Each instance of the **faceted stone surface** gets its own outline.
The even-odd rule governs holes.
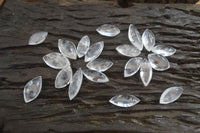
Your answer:
[[[84,76],[89,80],[93,82],[104,83],[109,81],[109,80],[106,75],[100,72],[93,70],[88,69],[84,69],[83,72]]]
[[[42,31],[38,32],[37,32],[32,35],[29,40],[29,45],[36,45],[40,44],[45,41],[46,38],[48,34],[48,32]]]
[[[144,86],[148,86],[148,85],[150,82],[152,78],[152,72],[153,74],[152,69],[152,68],[148,60],[146,60],[141,64],[140,73],[140,77],[144,85]]]
[[[135,57],[133,58],[132,58],[126,63],[124,71],[124,77],[129,77],[135,74],[136,72],[137,74],[137,72],[140,68],[140,66],[143,61],[144,60],[140,57]]]
[[[79,58],[83,57],[87,52],[89,48],[90,44],[90,40],[88,36],[86,35],[87,36],[83,36],[79,42],[77,48],[77,54]]]
[[[43,59],[46,64],[50,67],[56,69],[61,69],[65,67],[70,66],[70,63],[68,59],[61,54],[56,52],[51,52],[53,53],[50,53],[44,56]]]
[[[97,59],[96,59],[88,63],[87,66],[89,69],[94,70],[101,72],[103,72],[109,69],[113,64],[110,60],[102,59],[103,58],[99,58]]]
[[[55,82],[55,88],[63,88],[67,86],[70,82],[72,78],[72,70],[70,66],[68,67],[66,67],[59,71],[59,72],[56,77]]]
[[[139,32],[136,27],[132,24],[130,24],[129,27],[128,33],[128,37],[130,41],[135,47],[141,51],[143,49],[142,38]]]
[[[100,34],[104,36],[111,37],[113,37],[119,34],[120,32],[119,28],[114,25],[106,24],[105,24],[101,26],[96,29],[96,31]]]
[[[68,92],[69,98],[71,100],[75,98],[75,97],[78,93],[80,89],[82,83],[83,77],[82,70],[79,68],[75,73],[70,84]]]
[[[135,47],[132,45],[125,44],[118,46],[116,49],[119,53],[125,56],[132,57],[134,57],[140,55],[141,51],[140,53],[140,50],[139,50]]]
[[[152,31],[148,29],[146,29],[143,34],[142,36],[142,40],[144,47],[148,50],[146,51],[151,51],[155,44],[155,37]]]
[[[148,57],[148,59],[153,69],[154,68],[155,70],[162,71],[169,69],[170,67],[169,60],[168,62],[167,58],[161,55],[152,53],[153,54],[149,54]]]
[[[104,46],[104,42],[102,41],[100,42],[98,42],[90,46],[89,50],[88,51],[85,56],[85,62],[88,62],[93,60],[100,56],[100,55],[102,51]]]
[[[28,103],[32,101],[37,98],[40,93],[42,86],[42,78],[43,77],[39,76],[31,80],[25,85],[23,93],[24,97],[25,104],[26,103]]]
[[[76,47],[74,43],[73,42],[61,39],[59,39],[58,42],[58,47],[60,52],[65,56],[71,59],[77,59]]]
[[[174,54],[175,54],[176,50],[175,48],[163,45],[159,45],[155,46],[152,50],[152,52],[153,52],[157,54],[159,54],[165,56],[170,56]]]
[[[171,87],[167,89],[162,93],[162,94],[160,98],[160,104],[167,104],[171,103],[175,101],[181,96],[183,92],[183,88],[181,87]]]
[[[121,107],[130,107],[135,105],[140,102],[140,101],[141,100],[136,97],[132,95],[118,95],[113,97],[108,101],[114,105]]]

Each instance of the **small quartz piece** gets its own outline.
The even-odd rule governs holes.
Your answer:
[[[51,52],[53,53],[50,53],[44,56],[43,59],[46,64],[50,67],[56,69],[62,69],[62,68],[70,66],[70,62],[69,62],[68,58],[64,57],[62,54],[55,52]]]
[[[42,31],[38,32],[37,32],[32,35],[29,40],[29,45],[36,45],[40,44],[45,41],[46,38],[48,34],[48,32]]]
[[[141,64],[140,73],[140,77],[144,85],[144,86],[148,86],[148,85],[150,82],[152,78],[152,72],[153,74],[152,69],[152,68],[148,60],[146,60]]]
[[[111,37],[113,37],[119,34],[120,32],[119,28],[114,25],[106,24],[105,24],[101,26],[96,29],[96,31],[100,34],[104,36]]]
[[[152,31],[148,29],[146,29],[143,34],[142,36],[142,40],[144,47],[148,50],[146,51],[151,51],[155,44],[155,37]]]
[[[31,80],[25,85],[23,93],[24,97],[25,104],[26,103],[28,103],[32,101],[37,98],[41,91],[42,85],[42,78],[43,77],[39,76]]]
[[[160,98],[160,104],[167,104],[171,103],[175,101],[181,96],[183,92],[183,88],[181,87],[171,87],[167,89],[162,93],[162,94]]]
[[[175,48],[163,45],[159,45],[155,46],[152,50],[152,52],[153,52],[157,54],[159,54],[165,56],[169,56],[173,55],[176,51],[176,49]]]
[[[121,107],[130,107],[135,105],[140,102],[140,99],[139,99],[133,95],[118,95],[113,97],[108,101],[114,105]]]
[[[76,47],[74,43],[73,42],[61,39],[59,39],[58,42],[58,47],[60,52],[65,56],[71,59],[72,59],[76,60],[77,58]]]
[[[88,69],[84,69],[83,72],[84,76],[89,80],[93,82],[104,83],[109,81],[108,77],[104,74],[100,72],[93,70]]]
[[[102,59],[103,58],[98,58],[88,63],[87,66],[89,69],[94,70],[101,72],[103,72],[109,69],[113,64],[110,60]]]
[[[133,57],[137,56],[141,53],[140,50],[139,50],[135,47],[132,45],[125,44],[118,46],[116,49],[118,52],[119,53],[125,56],[129,57]]]
[[[88,36],[86,35],[87,36],[83,36],[79,42],[77,48],[77,54],[79,58],[83,57],[88,51],[90,44],[90,40]]]

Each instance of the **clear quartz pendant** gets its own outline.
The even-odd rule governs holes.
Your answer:
[[[151,51],[155,44],[155,37],[152,31],[148,29],[146,29],[143,34],[142,36],[142,40],[144,47],[148,50],[146,51]]]
[[[48,32],[42,31],[38,32],[37,32],[32,35],[29,40],[29,45],[36,45],[40,44],[45,41],[46,38],[48,34]]]
[[[99,58],[97,59],[96,59],[88,63],[87,66],[89,69],[94,70],[101,72],[103,72],[109,69],[113,64],[110,60],[102,59],[103,58]]]
[[[71,59],[72,59],[76,60],[77,58],[76,47],[74,43],[73,42],[61,39],[59,39],[58,42],[58,47],[60,52],[65,56]]]
[[[137,74],[137,72],[140,68],[140,66],[143,61],[144,60],[140,57],[135,57],[133,58],[132,58],[126,63],[124,71],[124,77],[129,77],[135,74],[136,72]]]
[[[83,36],[79,42],[77,48],[77,54],[79,58],[83,57],[87,52],[89,48],[90,44],[90,40],[88,36],[86,35],[87,36]]]
[[[104,46],[104,42],[102,41],[100,42],[98,42],[90,46],[89,50],[88,51],[85,56],[85,62],[88,62],[93,60],[100,56],[100,55],[102,51]]]
[[[104,74],[100,72],[93,70],[88,69],[84,69],[83,72],[84,76],[89,80],[93,82],[104,83],[109,81],[108,77]]]
[[[37,98],[41,91],[42,85],[42,78],[43,77],[39,76],[31,80],[25,85],[23,93],[24,97],[25,104],[26,103],[28,103],[32,101]]]
[[[152,53],[153,54],[149,54],[148,57],[148,59],[152,67],[153,68],[158,71],[163,71],[169,69],[170,67],[169,60],[168,62],[167,58],[161,55]]]
[[[56,69],[61,69],[65,67],[70,66],[70,63],[68,59],[61,54],[56,52],[51,52],[53,53],[50,53],[44,56],[43,59],[46,64],[50,67]]]
[[[140,73],[140,77],[144,85],[144,86],[148,86],[148,85],[150,82],[152,78],[152,72],[153,74],[152,69],[152,68],[148,60],[146,60],[141,64]]]
[[[82,70],[79,68],[75,73],[70,84],[68,92],[69,98],[71,100],[75,98],[75,97],[78,93],[82,84],[83,77]]]
[[[66,67],[59,71],[59,72],[56,77],[55,82],[55,88],[63,88],[67,86],[70,82],[72,78],[72,70],[70,66],[68,67]]]
[[[129,57],[133,57],[137,56],[141,53],[140,50],[139,50],[135,47],[132,45],[125,44],[118,46],[116,49],[118,52],[119,53],[125,56]]]
[[[105,24],[101,26],[96,29],[96,31],[100,34],[104,36],[111,37],[113,37],[119,34],[120,32],[119,28],[114,25],[106,24]]]
[[[113,97],[108,101],[114,105],[121,107],[130,107],[135,105],[140,102],[140,101],[141,100],[136,97],[132,95],[118,95]]]
[[[159,45],[155,46],[152,50],[152,52],[153,52],[157,54],[159,54],[165,56],[169,56],[173,55],[176,51],[176,49],[175,48],[163,45]]]
[[[181,96],[183,92],[183,88],[181,87],[171,87],[167,89],[162,93],[162,94],[160,98],[160,104],[167,104],[171,103],[175,101]]]
[[[130,41],[137,49],[141,51],[143,48],[142,38],[139,32],[136,27],[132,24],[130,24],[129,27],[128,33],[128,37]]]

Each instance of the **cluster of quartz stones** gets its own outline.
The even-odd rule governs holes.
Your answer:
[[[68,94],[71,101],[78,93],[81,87],[82,81],[84,76],[91,81],[95,82],[104,83],[109,81],[108,77],[102,72],[107,70],[114,64],[109,60],[98,58],[103,50],[104,44],[102,40],[102,42],[98,42],[90,46],[90,40],[88,36],[83,36],[79,42],[77,48],[73,42],[67,40],[59,39],[58,42],[58,46],[60,53],[56,52],[49,53],[43,57],[44,62],[50,67],[56,69],[61,69],[58,73],[55,80],[55,88],[64,88],[69,84]],[[159,45],[155,46],[155,37],[152,31],[148,29],[145,30],[142,36],[140,34],[137,29],[134,25],[130,24],[128,32],[128,37],[131,43],[132,44],[122,44],[115,49],[121,54],[132,58],[125,64],[124,77],[129,77],[133,75],[140,70],[140,76],[142,81],[145,86],[147,86],[151,80],[152,76],[152,68],[155,70],[162,71],[167,70],[170,66],[170,65],[166,57],[172,55],[177,51],[174,48],[163,45]],[[39,94],[41,90],[42,86],[42,77],[38,76],[28,82],[24,88],[24,99],[26,103],[34,100]],[[181,95],[183,91],[183,87],[170,87],[163,92],[160,98],[160,104],[168,104],[173,102],[177,100]],[[118,95],[111,98],[109,102],[117,106],[122,107],[130,107],[140,102],[140,99],[132,95]],[[99,34],[108,37],[113,37],[117,36],[120,32],[119,28],[114,25],[105,24],[95,29]],[[82,69],[80,68],[73,74],[71,66],[69,59],[76,60],[78,55],[79,58],[85,57],[84,61],[89,63],[86,65],[88,69]],[[29,40],[29,45],[37,45],[45,41],[48,33],[41,31],[43,32],[38,32],[32,35]],[[138,57],[143,49],[143,45],[146,49],[146,50],[153,53],[148,54],[148,58]]]

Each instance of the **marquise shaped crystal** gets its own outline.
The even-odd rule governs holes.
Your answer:
[[[32,101],[37,98],[41,91],[42,87],[42,78],[43,77],[39,76],[31,80],[25,85],[23,93],[24,97],[25,104],[26,103],[28,103]]]
[[[155,37],[152,31],[148,29],[146,29],[143,34],[142,37],[142,42],[144,46],[147,50],[147,51],[151,51],[155,44]]]
[[[183,88],[181,87],[171,87],[167,89],[162,93],[162,94],[160,98],[160,104],[167,104],[171,103],[175,101],[181,96],[183,92]]]
[[[146,60],[141,64],[140,73],[140,77],[144,85],[144,86],[148,86],[148,85],[150,82],[152,78],[152,72],[153,74],[152,69],[152,68],[148,60]]]
[[[118,52],[119,53],[125,56],[129,57],[133,57],[137,56],[141,53],[140,50],[139,50],[135,47],[132,45],[125,44],[118,46],[116,49]]]
[[[155,46],[152,50],[152,52],[153,52],[157,54],[159,54],[165,56],[169,56],[173,55],[176,51],[176,49],[175,48],[163,45],[159,45]]]
[[[104,73],[93,70],[88,69],[84,69],[83,72],[84,76],[89,80],[93,82],[104,83],[109,81],[108,77],[104,74]]]
[[[130,107],[135,105],[140,102],[140,99],[138,98],[133,95],[118,95],[113,97],[108,101],[114,105],[121,107]]]
[[[45,41],[46,38],[48,34],[48,32],[42,31],[38,32],[37,32],[32,35],[29,39],[29,45],[36,45],[40,44]]]
[[[83,57],[87,52],[89,48],[90,44],[90,40],[88,36],[86,35],[87,36],[83,36],[79,42],[77,48],[77,54],[79,58]]]
[[[102,25],[95,30],[100,34],[104,36],[111,37],[113,37],[119,34],[120,32],[119,28],[114,25],[109,24],[106,24]]]

